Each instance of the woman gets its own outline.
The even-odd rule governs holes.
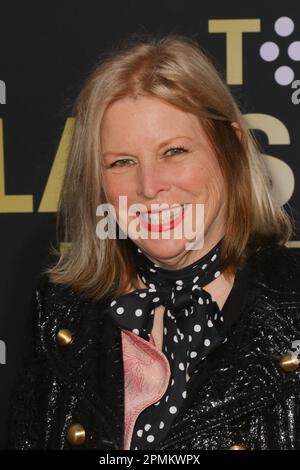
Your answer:
[[[228,89],[209,60],[192,40],[171,34],[159,39],[152,38],[127,45],[108,56],[96,67],[79,96],[76,107],[76,120],[60,203],[67,247],[43,277],[36,291],[36,317],[31,362],[13,405],[13,448],[72,449],[296,449],[300,441],[297,419],[300,400],[298,357],[292,349],[300,338],[300,257],[283,245],[292,235],[291,221],[271,193],[260,153]],[[112,210],[117,236],[103,228]]]

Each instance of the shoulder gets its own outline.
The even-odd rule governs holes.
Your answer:
[[[63,339],[66,334],[76,338],[72,350],[72,357],[77,354],[77,359],[82,358],[80,350],[87,352],[91,345],[99,345],[103,339],[105,330],[111,326],[107,319],[106,311],[107,301],[98,301],[88,298],[68,285],[51,282],[48,275],[42,274],[37,281],[35,292],[35,306],[33,310],[33,321],[32,319],[33,332],[38,350],[51,355],[58,361],[61,353],[64,354],[65,348],[57,349],[58,339],[59,333],[63,334]]]
[[[65,284],[56,283],[51,280],[48,274],[42,273],[38,278],[36,285],[35,292],[36,299],[41,302],[44,306],[49,305],[54,303],[59,304],[70,304],[78,302],[83,299],[83,296],[78,292],[69,286]]]
[[[256,283],[260,283],[269,288],[279,292],[295,294],[300,296],[300,254],[296,249],[285,247],[287,246],[274,244],[261,249],[257,252],[250,255],[248,259],[248,264],[251,270]]]
[[[75,317],[78,319],[93,308],[95,303],[92,299],[88,298],[78,291],[67,285],[53,282],[49,277],[48,274],[41,274],[37,281],[35,289],[35,301],[36,309],[39,321],[51,322],[51,318],[53,322],[58,322],[67,318],[70,320]]]

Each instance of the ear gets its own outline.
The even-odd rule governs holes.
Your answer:
[[[242,140],[243,131],[242,130],[237,122],[231,122],[231,127],[234,129],[237,136],[240,141]]]

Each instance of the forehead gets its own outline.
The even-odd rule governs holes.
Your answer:
[[[104,146],[112,141],[116,144],[126,141],[126,143],[143,141],[150,144],[177,135],[186,135],[192,138],[196,138],[204,132],[198,119],[195,115],[186,112],[173,105],[155,97],[143,96],[137,98],[127,97],[115,101],[108,106],[104,113],[101,124],[101,139]]]

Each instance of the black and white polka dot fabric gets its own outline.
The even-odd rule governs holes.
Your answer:
[[[223,319],[216,301],[202,288],[221,274],[218,268],[222,239],[206,255],[189,266],[179,270],[168,270],[160,268],[143,254],[140,249],[136,249],[135,256],[137,271],[146,288],[137,290],[114,299],[110,304],[108,311],[117,325],[122,329],[129,330],[149,341],[153,325],[154,309],[160,305],[164,306],[164,331],[162,350],[169,362],[171,373],[170,381],[167,390],[161,400],[145,409],[137,418],[132,438],[131,449],[155,449],[158,444],[166,435],[172,424],[175,420],[183,401],[187,395],[187,381],[197,370],[197,365],[215,348],[226,341],[222,326]]]

